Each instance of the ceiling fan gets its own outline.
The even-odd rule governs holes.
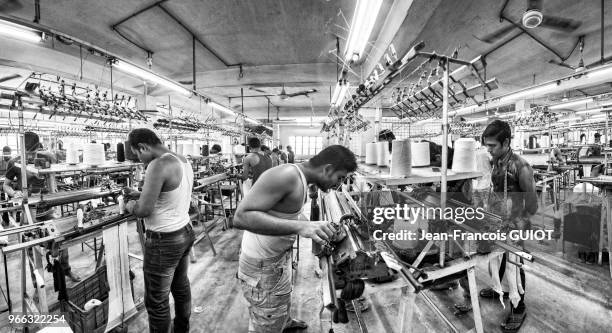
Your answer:
[[[527,8],[523,14],[521,22],[517,23],[505,17],[502,10],[500,20],[505,20],[512,23],[480,38],[476,37],[478,39],[487,43],[492,43],[500,39],[521,25],[528,29],[533,29],[539,27],[547,28],[565,32],[571,32],[577,29],[583,23],[580,21],[548,15],[544,15],[542,10],[544,0],[527,0]]]
[[[317,89],[311,89],[289,94],[286,91],[283,84],[280,94],[272,94],[279,97],[283,100],[285,100],[291,97],[304,96],[308,97],[309,94],[317,93]],[[251,86],[249,89],[260,92],[265,94],[269,94],[269,92],[256,88],[255,88]]]

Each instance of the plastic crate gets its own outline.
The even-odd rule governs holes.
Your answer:
[[[106,272],[106,266],[102,266],[97,269],[95,273],[72,287],[67,289],[68,301],[61,301],[61,310],[66,314],[69,325],[74,333],[103,333],[106,327],[108,316],[108,301],[109,287]],[[83,307],[85,303],[94,298],[100,300],[102,304],[89,311],[85,311]]]

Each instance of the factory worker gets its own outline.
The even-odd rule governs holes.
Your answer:
[[[269,155],[263,152],[262,148],[266,147],[261,145],[259,138],[249,138],[249,147],[251,152],[243,159],[243,174],[242,179],[244,180],[243,189],[243,193],[247,193],[252,185],[256,182],[263,172],[272,167],[272,161]]]
[[[283,146],[281,145],[280,144],[278,148],[279,152],[278,151],[279,155],[280,162],[281,164],[285,164],[288,163],[288,158],[287,153],[283,150]]]
[[[4,192],[11,198],[21,198],[23,195],[22,191],[21,168],[15,164],[21,162],[21,156],[16,156],[8,161],[3,188]],[[40,137],[34,132],[24,132],[27,163],[34,163],[35,158],[41,158],[46,160],[50,163],[56,163],[54,154],[50,152],[41,150]],[[59,256],[59,260],[63,273],[74,282],[78,282],[82,279],[72,271],[69,261],[68,249],[63,250],[52,251],[52,256]],[[39,194],[44,191],[48,191],[45,185],[45,178],[27,171],[27,179],[28,193],[33,194]],[[32,213],[32,217],[34,217],[38,222],[51,220],[55,218],[54,209],[50,208],[45,209],[41,208],[32,208],[36,211]],[[35,283],[35,279],[33,275],[33,283]]]
[[[243,235],[237,276],[241,284],[244,296],[249,304],[249,332],[266,333],[279,333],[287,329],[307,327],[306,323],[290,318],[292,282],[291,252],[297,234],[321,244],[327,243],[334,234],[333,226],[328,221],[307,221],[303,213],[308,194],[308,185],[313,184],[325,191],[337,187],[348,174],[356,170],[357,166],[354,154],[348,149],[339,145],[333,145],[326,148],[305,163],[282,165],[264,172],[237,208],[234,220],[234,227],[245,230]]]
[[[278,148],[274,148],[271,153],[270,156],[270,157],[272,161],[272,167],[275,167],[279,165],[281,160],[280,159],[280,152]]]
[[[214,144],[209,151],[210,155],[217,155],[221,154],[221,150],[222,150],[220,145],[218,144]]]
[[[291,146],[287,146],[287,151],[288,163],[289,163],[293,164],[295,161],[295,155],[294,151],[293,151]]]
[[[493,191],[491,195],[491,205],[489,211],[502,216],[504,222],[503,231],[518,230],[525,230],[531,228],[529,218],[537,212],[538,202],[532,168],[523,158],[513,152],[510,147],[511,137],[510,125],[506,121],[496,120],[487,126],[482,135],[482,140],[492,158],[492,178]],[[526,309],[524,301],[525,285],[525,275],[524,270],[510,263],[510,261],[523,263],[521,258],[507,251],[502,257],[499,263],[499,280],[493,275],[494,287],[481,290],[480,295],[486,298],[494,298],[501,297],[503,292],[508,291],[511,304],[510,314],[501,325],[502,332],[515,332],[519,330],[526,316]],[[509,290],[503,290],[498,282],[503,280],[505,275]],[[520,270],[520,279],[517,278],[516,269]],[[490,269],[494,271],[497,265],[491,265]],[[496,263],[496,259],[492,259],[492,263]]]
[[[137,217],[144,218],[146,233],[143,266],[145,289],[145,306],[148,312],[149,332],[170,332],[171,325],[174,332],[188,332],[191,309],[191,297],[190,282],[187,276],[190,250],[195,240],[195,235],[190,221],[189,210],[194,176],[192,167],[186,158],[170,151],[153,131],[145,128],[131,130],[128,136],[129,147],[147,167],[142,192],[137,200],[131,200],[126,203],[125,209]],[[172,325],[169,301],[170,291],[174,299],[175,317]]]

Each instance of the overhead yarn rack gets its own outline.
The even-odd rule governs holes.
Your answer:
[[[437,117],[440,109],[443,105],[443,92],[444,88],[443,79],[437,74],[444,71],[443,67],[445,56],[434,53],[417,52],[417,56],[425,57],[429,59],[418,66],[417,71],[433,61],[438,60],[437,64],[431,71],[427,70],[422,72],[417,82],[408,87],[397,88],[394,95],[396,103],[391,106],[391,110],[400,118],[408,118],[412,121],[427,119]],[[482,105],[475,97],[475,93],[483,88],[490,92],[498,88],[496,77],[485,81],[483,75],[485,64],[480,56],[468,62],[462,60],[456,63],[462,65],[449,74],[449,79],[452,83],[448,87],[449,105],[454,106],[464,104],[468,99],[473,101],[478,105]],[[477,84],[470,87],[462,81],[469,77],[477,78]],[[459,51],[455,51],[450,59],[456,59]]]
[[[109,92],[103,92],[96,88],[81,87],[74,83],[70,84],[63,78],[57,77],[56,81],[42,78],[43,74],[33,74],[26,80],[25,89],[21,90],[5,87],[0,89],[0,108],[11,110],[21,106],[24,111],[36,112],[35,118],[42,114],[41,118],[64,117],[63,121],[69,117],[100,120],[107,122],[122,122],[129,119],[138,120],[146,120],[146,116],[135,108],[135,100],[132,96],[120,95],[109,96]],[[10,101],[2,103],[1,100]]]

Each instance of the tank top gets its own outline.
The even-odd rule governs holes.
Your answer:
[[[272,162],[271,157],[264,154],[256,153],[254,154],[257,154],[259,158],[259,162],[252,168],[253,177],[252,184],[255,184],[256,180],[261,176],[261,174],[272,167]]]
[[[277,257],[291,249],[296,239],[296,235],[275,236],[263,235],[245,231],[243,235],[241,247],[243,253],[249,257],[256,259],[265,259]],[[297,170],[303,185],[303,197],[301,209],[294,213],[284,213],[271,210],[267,212],[273,216],[284,219],[300,221],[308,221],[303,214],[304,205],[307,201],[308,189],[305,176],[298,165],[292,164]]]
[[[189,209],[191,200],[191,195],[194,177],[192,168],[189,162],[183,162],[176,156],[166,152],[162,157],[169,154],[178,160],[182,168],[181,182],[177,188],[173,190],[165,192],[161,192],[155,203],[154,208],[150,216],[144,218],[146,228],[151,231],[158,232],[170,232],[178,230],[190,223]],[[148,175],[145,177],[151,177],[154,175]]]

